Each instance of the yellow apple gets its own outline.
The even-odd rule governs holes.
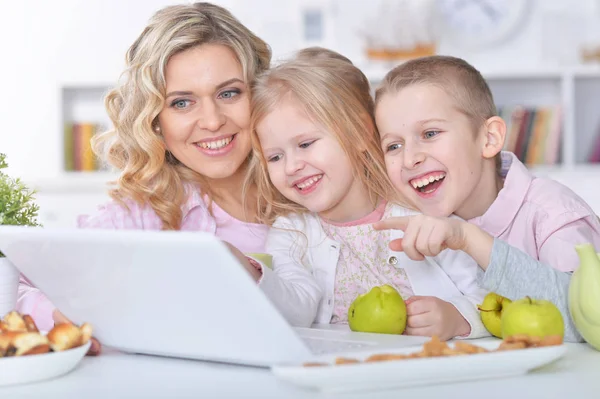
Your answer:
[[[505,308],[502,315],[502,333],[503,337],[521,334],[543,338],[547,336],[559,335],[564,338],[564,320],[559,310],[552,302],[545,300],[535,300],[528,297],[515,301]]]
[[[482,304],[478,306],[483,324],[488,331],[495,337],[502,338],[501,319],[503,311],[507,305],[513,302],[509,299],[492,292],[490,292],[485,297]]]
[[[350,329],[354,331],[363,332],[394,334],[402,334],[405,330],[407,319],[407,315],[406,304],[396,289],[388,285],[373,287],[369,292],[358,296],[353,302],[349,308],[348,313],[348,320]]]
[[[264,253],[247,253],[246,255],[251,257],[262,262],[264,265],[271,269],[272,269],[272,255]]]

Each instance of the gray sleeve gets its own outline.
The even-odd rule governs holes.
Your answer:
[[[565,323],[565,341],[572,342],[583,342],[582,338],[577,331],[569,314],[568,301],[568,291],[571,278],[571,273],[560,271],[538,261],[527,254],[495,237],[489,266],[484,273],[481,269],[478,278],[481,285],[488,290],[513,300],[529,296],[533,298],[549,300],[555,304],[562,313]]]

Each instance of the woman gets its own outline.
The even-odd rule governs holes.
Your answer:
[[[96,153],[122,172],[110,194],[113,201],[102,207],[97,215],[79,218],[79,226],[83,228],[98,228],[201,231],[211,232],[227,243],[242,265],[257,280],[269,280],[268,287],[288,284],[274,277],[256,261],[243,257],[242,252],[263,252],[268,226],[256,223],[255,184],[251,182],[244,200],[242,193],[248,165],[251,160],[250,123],[250,84],[255,76],[269,67],[271,55],[269,46],[245,27],[226,10],[210,3],[170,6],[158,11],[128,51],[122,83],[107,95],[105,104],[114,128],[98,137],[93,144]],[[23,313],[30,313],[41,329],[49,330],[54,323],[67,320],[36,288],[22,279],[17,307]]]

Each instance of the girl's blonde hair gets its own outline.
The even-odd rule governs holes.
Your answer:
[[[251,169],[252,177],[256,181],[258,198],[258,214],[263,223],[272,224],[278,216],[290,213],[299,213],[308,212],[305,208],[287,199],[276,190],[269,179],[266,160],[262,153],[260,143],[255,130],[258,123],[278,106],[280,102],[290,96],[301,104],[304,110],[316,124],[320,125],[335,136],[352,163],[354,176],[367,188],[374,206],[381,197],[389,201],[394,197],[394,191],[387,177],[383,155],[380,145],[380,139],[374,121],[374,104],[368,80],[363,73],[344,57],[330,50],[310,48],[299,52],[295,58],[265,72],[253,83],[251,124],[253,150],[255,155]]]
[[[109,92],[105,99],[105,106],[113,125],[112,129],[96,137],[93,142],[94,152],[109,164],[122,171],[115,188],[110,191],[111,197],[120,202],[131,199],[141,204],[148,203],[161,219],[165,230],[176,230],[180,228],[182,217],[182,206],[186,199],[185,185],[189,183],[198,185],[203,193],[212,198],[214,194],[210,189],[205,178],[179,162],[167,151],[161,134],[156,131],[157,117],[163,108],[166,94],[165,72],[167,63],[173,55],[204,44],[219,44],[231,49],[241,64],[247,85],[251,83],[255,77],[270,66],[271,51],[267,44],[239,22],[228,10],[210,3],[195,3],[193,4],[169,6],[158,11],[150,20],[147,26],[126,53],[126,69],[118,86]]]

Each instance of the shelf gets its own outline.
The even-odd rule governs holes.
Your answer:
[[[600,177],[600,164],[592,163],[580,163],[582,164],[566,165],[537,165],[529,166],[528,169],[534,174],[539,177],[550,177],[554,178],[564,176],[569,176],[576,175],[580,178],[588,177],[596,179]]]
[[[582,65],[570,67],[523,68],[513,69],[484,69],[480,71],[485,78],[489,80],[543,80],[554,79],[559,80],[568,77],[583,77],[600,78],[600,65]],[[389,71],[395,66],[400,64],[400,62],[373,62],[359,66],[371,82],[380,82]]]
[[[60,177],[38,180],[25,180],[25,183],[31,188],[39,192],[48,193],[105,193],[108,189],[108,183],[117,179],[119,174],[108,172],[69,172]],[[600,178],[600,164],[576,164],[574,165],[537,165],[528,167],[536,176],[558,178],[576,175],[580,178],[592,178],[596,179]]]
[[[29,187],[41,193],[104,193],[108,191],[108,183],[117,179],[119,174],[108,172],[65,172],[61,177],[36,180],[23,180]]]
[[[86,81],[69,80],[61,82],[61,89],[72,90],[79,90],[83,89],[86,90],[91,89],[95,89],[104,91],[108,92],[111,88],[115,87],[116,83],[115,82],[93,81]]]

